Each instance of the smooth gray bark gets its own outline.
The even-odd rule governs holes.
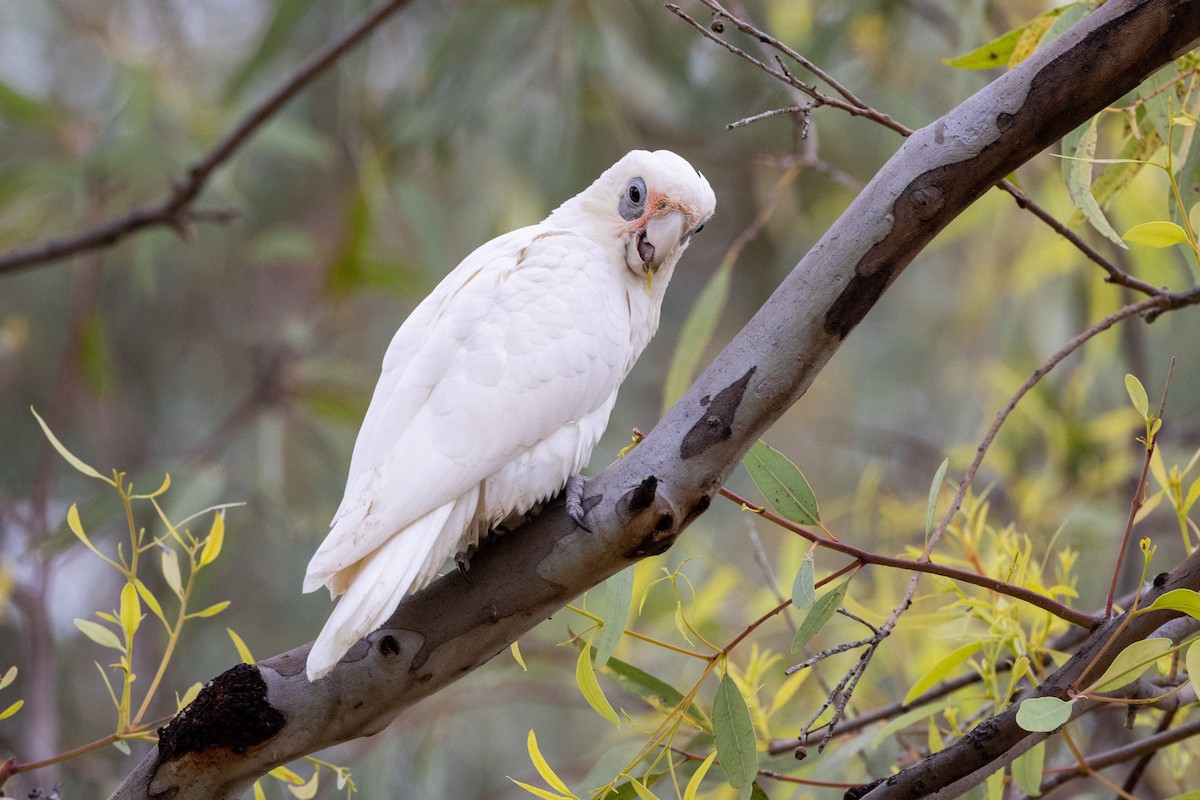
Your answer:
[[[360,643],[328,677],[312,685],[304,677],[305,646],[218,677],[168,729],[160,745],[141,762],[111,797],[123,800],[236,798],[268,769],[329,745],[381,730],[404,709],[478,667],[579,594],[642,557],[663,552],[708,503],[751,444],[800,397],[843,340],[920,250],[957,215],[1007,174],[1128,91],[1200,38],[1200,0],[1111,0],[1068,33],[909,139],[638,448],[590,482],[585,493],[593,534],[577,528],[557,505],[512,534],[487,545],[472,559],[471,584],[452,573],[403,602],[387,626]],[[907,785],[903,796],[929,793],[940,787],[923,782]],[[900,796],[886,786],[871,796]],[[951,769],[938,773],[938,781],[954,780]]]

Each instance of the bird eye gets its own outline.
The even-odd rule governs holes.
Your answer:
[[[635,220],[641,216],[646,198],[646,186],[644,180],[639,177],[634,177],[627,185],[619,203],[618,210],[622,218],[628,221]]]
[[[693,235],[700,233],[704,228],[705,227],[705,223],[703,223],[697,227],[692,233],[693,233]]]

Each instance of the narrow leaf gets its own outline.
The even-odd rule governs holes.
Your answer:
[[[261,780],[256,780],[253,786],[253,790],[254,800],[266,800],[265,793],[261,785]]]
[[[686,786],[684,794],[684,800],[695,800],[702,781],[717,756],[717,752],[713,752],[703,761],[691,778]]]
[[[1185,664],[1187,668],[1189,680],[1195,690],[1200,694],[1200,640],[1193,642],[1189,647],[1185,656]]]
[[[292,785],[304,785],[305,779],[295,772],[286,766],[279,766],[269,771],[269,775],[279,780]]]
[[[315,767],[312,778],[302,785],[298,786],[287,785],[290,793],[300,800],[311,800],[316,795],[319,785],[320,767]]]
[[[593,645],[595,653],[594,666],[599,668],[604,666],[623,634],[631,610],[634,574],[634,567],[629,567],[609,578],[602,586],[602,600],[596,612],[605,622],[593,638]]]
[[[3,690],[13,683],[18,674],[18,668],[14,665],[9,668],[0,679],[0,690]]]
[[[1097,134],[1096,117],[1081,126],[1081,133],[1073,153],[1064,168],[1066,173],[1068,191],[1072,200],[1095,229],[1111,241],[1123,248],[1125,244],[1107,220],[1092,193],[1093,168]],[[1064,147],[1068,144],[1064,138]]]
[[[77,628],[86,636],[94,642],[102,646],[124,653],[125,647],[111,630],[97,623],[84,619],[78,619],[73,620]]]
[[[733,679],[726,673],[721,680],[714,699],[712,715],[717,756],[731,786],[737,788],[751,784],[757,774],[757,753],[755,735],[746,701]]]
[[[1069,720],[1071,713],[1071,703],[1055,697],[1038,697],[1024,700],[1019,706],[1015,720],[1022,729],[1032,732],[1050,732],[1064,724]]]
[[[928,537],[932,530],[937,500],[940,494],[941,489],[949,464],[949,460],[947,457],[941,464],[936,472],[930,488],[926,513],[926,536]]]
[[[1187,244],[1188,240],[1186,233],[1182,227],[1174,222],[1164,221],[1152,221],[1137,225],[1127,231],[1123,237],[1125,241],[1157,248],[1163,248],[1178,244]]]
[[[668,710],[679,707],[684,701],[683,693],[656,677],[639,668],[611,656],[602,670],[604,675],[618,684],[621,688],[655,708],[662,710]],[[708,729],[708,721],[696,704],[692,703],[688,707],[686,720],[695,727],[702,729]]]
[[[535,732],[531,729],[527,737],[527,748],[531,761],[538,772],[548,785],[565,795],[570,795],[572,792],[550,766],[541,753],[537,743]]]
[[[198,612],[187,614],[188,618],[205,618],[214,616],[220,613],[230,605],[232,601],[223,601],[212,605]]]
[[[145,500],[154,498],[160,496],[168,490],[171,484],[170,474],[164,474],[164,479],[159,488],[152,492],[147,494],[137,494],[131,495],[131,499],[140,499]]]
[[[509,777],[510,781],[531,794],[544,800],[572,800],[571,798],[542,789]]]
[[[197,697],[203,686],[202,682],[196,682],[188,688],[182,697],[177,696],[177,713],[187,706]]]
[[[198,563],[198,567],[204,567],[216,560],[222,549],[224,534],[224,517],[223,512],[219,512],[214,515],[212,524]]]
[[[1136,680],[1153,665],[1156,660],[1166,654],[1173,646],[1170,639],[1158,637],[1135,642],[1120,652],[1098,680],[1094,682],[1091,691],[1102,692],[1111,691]]]
[[[1036,797],[1040,795],[1040,786],[1044,769],[1045,747],[1045,741],[1043,740],[1016,758],[1012,765],[1012,773],[1014,782],[1019,790],[1027,797]]]
[[[510,646],[510,652],[516,662],[521,668],[524,671],[528,671],[528,669],[521,653],[518,641],[513,641]]]
[[[1147,394],[1145,389],[1137,377],[1131,374],[1126,374],[1124,379],[1125,387],[1134,407],[1143,418],[1147,417],[1149,413],[1148,399]]]
[[[581,648],[576,667],[576,682],[586,701],[599,715],[608,720],[618,727],[620,726],[619,718],[600,688],[594,670],[591,659],[591,646],[589,641]]]
[[[182,586],[178,555],[174,549],[167,547],[162,550],[161,555],[161,568],[165,580],[168,585],[176,595],[182,597]]]
[[[629,781],[640,800],[660,800],[660,798],[644,785],[635,779],[631,777]]]
[[[49,441],[58,453],[62,457],[77,470],[85,475],[101,480],[115,487],[116,483],[111,479],[106,477],[74,455],[65,447],[51,431],[46,423],[31,406],[31,410]]]
[[[17,713],[25,703],[24,699],[16,701],[0,712],[0,720],[10,717]]]
[[[72,504],[68,509],[67,518],[68,527],[79,540],[95,554],[111,564],[115,563],[105,556],[91,543],[84,530],[82,525],[76,504]]]
[[[815,569],[813,553],[807,552],[804,557],[793,583],[791,598],[792,605],[799,610],[807,610],[811,608],[815,600]]]
[[[783,454],[771,448],[760,440],[754,444],[744,458],[744,463],[756,485],[772,506],[781,516],[802,525],[812,525],[819,523],[819,513],[816,498],[810,486],[799,469]]]
[[[1012,30],[972,51],[954,58],[943,58],[941,63],[955,68],[972,70],[996,68],[1006,66],[1018,42],[1028,26],[1022,27]]]
[[[243,663],[252,664],[256,663],[249,649],[240,636],[230,628],[227,628],[227,633],[232,641],[239,656]]]
[[[136,587],[131,583],[126,583],[121,592],[119,614],[120,624],[127,637],[132,637],[140,625],[141,617],[140,603]]]
[[[135,586],[138,594],[142,600],[159,619],[170,629],[170,625],[166,620],[160,604],[157,599],[150,591],[141,580],[135,578]]]
[[[983,646],[982,640],[968,643],[958,648],[937,663],[910,688],[903,701],[905,705],[910,703],[942,680],[951,672],[973,655]]]
[[[843,581],[823,595],[815,603],[800,625],[792,644],[791,652],[796,653],[812,639],[830,619],[839,607],[848,587],[849,579]]]

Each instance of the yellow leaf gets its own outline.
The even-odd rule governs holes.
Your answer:
[[[531,760],[538,772],[548,785],[566,795],[572,795],[571,791],[553,770],[540,752],[537,742],[535,732],[531,729],[527,737],[527,749]]]
[[[137,494],[131,495],[131,499],[151,499],[160,496],[168,490],[171,484],[170,474],[164,474],[164,478],[163,482],[158,489],[151,493],[147,494]]]
[[[161,568],[165,579],[168,585],[176,595],[182,597],[182,590],[181,577],[177,552],[168,547],[161,552]]]
[[[125,632],[126,636],[131,638],[139,627],[141,619],[141,613],[140,604],[136,587],[131,583],[126,583],[121,592],[120,607],[119,615],[121,628]]]
[[[603,693],[598,683],[590,656],[591,650],[590,641],[582,647],[576,667],[576,681],[585,699],[596,712],[616,726],[620,727],[620,719]]]
[[[640,800],[661,800],[654,793],[643,784],[631,777],[630,779],[630,783],[633,787]]]
[[[524,661],[520,651],[518,641],[513,641],[510,647],[511,654],[523,671],[529,671]]]
[[[0,690],[2,690],[11,684],[15,679],[18,673],[18,668],[15,666],[11,666],[0,679]]]
[[[239,635],[234,632],[231,628],[226,628],[227,632],[233,643],[240,657],[244,663],[251,664],[256,663],[249,649]]]
[[[311,800],[316,794],[319,787],[319,782],[320,768],[316,766],[312,777],[309,781],[299,786],[288,785],[288,791],[300,800]]]
[[[224,530],[223,512],[218,512],[214,517],[211,528],[200,557],[198,568],[206,566],[216,560],[220,553],[223,544]]]
[[[269,771],[268,774],[286,783],[294,785],[302,785],[306,782],[301,776],[286,766],[279,766]]]
[[[135,586],[138,594],[154,614],[166,625],[170,627],[166,620],[160,604],[154,596],[141,580],[135,578]]]
[[[24,704],[24,700],[18,700],[2,711],[0,711],[0,721],[17,713]]]
[[[255,781],[253,788],[254,796],[254,800],[266,800],[265,793],[261,786],[261,781]]]
[[[114,649],[121,652],[125,652],[125,647],[111,630],[97,623],[84,619],[75,619],[75,625],[83,634],[96,643],[104,647]]]
[[[913,685],[905,697],[903,703],[907,705],[945,678],[948,674],[964,662],[982,647],[982,642],[971,642],[960,647],[942,659]]]
[[[68,527],[80,541],[94,553],[104,558],[104,557],[90,541],[83,529],[76,504],[72,504],[68,510],[67,518]]]
[[[223,601],[212,605],[198,612],[187,614],[188,618],[205,618],[214,616],[220,613],[230,605],[232,601]]]
[[[192,702],[198,695],[204,685],[200,681],[191,685],[182,697],[177,697],[177,713]]]
[[[701,782],[714,761],[716,757],[716,753],[712,752],[697,769],[688,783],[684,793],[684,800],[695,800]]]
[[[526,791],[544,800],[573,800],[573,798],[563,796],[517,780],[509,777],[509,780]]]
[[[103,481],[114,487],[117,485],[115,481],[104,476],[70,452],[57,438],[50,430],[48,426],[38,413],[31,407],[31,411],[34,415],[48,440],[59,454],[78,471],[86,475]]]
[[[1176,223],[1165,221],[1153,221],[1137,225],[1127,231],[1122,238],[1126,241],[1157,248],[1163,248],[1178,244],[1186,244],[1188,240],[1184,229]]]

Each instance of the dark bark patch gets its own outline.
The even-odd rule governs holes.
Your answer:
[[[379,649],[382,656],[389,657],[393,657],[400,654],[401,648],[398,640],[394,636],[386,635],[379,641]]]
[[[658,481],[656,476],[650,475],[640,485],[627,494],[627,506],[631,516],[642,510],[649,508],[655,499]]]
[[[891,269],[880,269],[864,274],[860,273],[855,275],[832,305],[825,318],[825,330],[843,340],[849,333],[865,316],[878,300],[888,285],[891,274]]]
[[[731,437],[734,418],[750,380],[757,368],[752,366],[743,376],[718,393],[708,404],[703,415],[692,427],[684,437],[680,449],[681,459],[685,460],[701,454],[714,445]]]
[[[257,667],[247,664],[239,664],[214,679],[201,689],[197,697],[166,726],[159,729],[158,758],[156,767],[181,755],[220,748],[239,754],[274,737],[286,725],[286,716],[270,704],[267,697],[267,686]]]

